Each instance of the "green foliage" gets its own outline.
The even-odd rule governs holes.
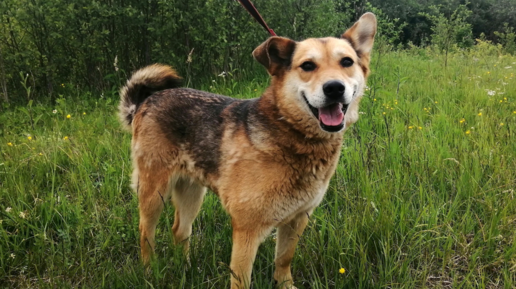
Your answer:
[[[459,5],[449,16],[440,11],[444,8],[441,6],[431,6],[432,13],[421,13],[421,15],[426,17],[431,21],[433,34],[431,36],[431,42],[436,48],[445,53],[445,66],[447,66],[447,56],[450,51],[456,48],[467,48],[473,46],[473,41],[471,31],[471,24],[467,23],[467,18],[471,15],[471,11],[467,9],[466,5]]]
[[[375,37],[374,52],[378,55],[376,64],[377,66],[382,57],[381,56],[387,52],[392,51],[399,42],[403,29],[407,24],[405,23],[401,23],[398,18],[390,19],[383,11],[378,8],[373,7],[368,1],[365,9],[375,14],[377,18],[377,33]]]
[[[99,91],[116,91],[131,71],[154,62],[173,64],[185,78],[187,84],[201,83],[205,79],[225,71],[239,79],[256,75],[256,65],[251,56],[252,50],[269,36],[236,1],[219,0],[167,1],[141,1],[135,0],[121,1],[5,0],[0,3],[0,46],[6,73],[6,87],[15,91],[24,91],[15,79],[20,72],[29,74],[35,95],[51,95],[54,100],[58,94],[68,93],[66,87],[74,85]],[[279,1],[268,1],[262,0],[255,3],[270,25],[279,35],[299,39],[316,36],[340,35],[350,20],[346,13],[336,13],[336,1],[327,0]],[[18,94],[11,93],[11,98],[16,101],[13,96]]]
[[[48,98],[54,102],[60,95],[73,94],[75,89],[94,91],[93,95],[114,94],[132,71],[150,63],[160,62],[173,65],[185,79],[186,86],[198,85],[224,72],[236,81],[246,81],[264,75],[264,71],[251,57],[252,50],[269,36],[236,1],[216,0],[167,1],[163,0],[138,1],[134,0],[99,1],[77,0],[2,0],[0,7],[0,99],[24,103],[26,90],[19,82],[19,72],[29,76],[27,80],[34,102]],[[269,25],[279,35],[299,40],[309,37],[338,36],[364,12],[371,11],[377,14],[379,27],[375,51],[380,54],[407,45],[409,41],[414,45],[426,45],[426,38],[445,51],[469,47],[473,44],[471,30],[476,37],[483,31],[489,41],[495,40],[494,31],[501,31],[496,38],[506,46],[505,54],[515,50],[511,34],[516,24],[516,5],[508,5],[511,0],[475,0],[462,6],[460,1],[431,0],[423,2],[412,0],[373,0],[369,1],[341,0],[255,0],[254,3]],[[500,21],[509,23],[504,28]]]
[[[514,28],[508,26],[508,23],[504,23],[504,27],[502,32],[494,32],[497,37],[499,38],[499,42],[501,43],[504,48],[504,52],[510,54],[516,54],[516,34]]]
[[[473,43],[471,31],[471,24],[467,23],[467,18],[471,15],[471,11],[464,5],[460,5],[451,15],[446,15],[440,11],[443,7],[435,6],[429,7],[432,9],[432,13],[422,13],[422,15],[428,18],[432,23],[432,29],[433,33],[431,36],[431,43],[433,44],[442,51],[450,51],[455,45],[459,48],[466,48],[471,47]]]
[[[476,39],[476,45],[470,50],[468,54],[474,57],[475,61],[477,61],[481,59],[484,61],[487,56],[496,56],[501,57],[503,54],[503,46],[500,44],[495,44],[491,41],[486,39],[484,35],[482,33],[479,38]]]

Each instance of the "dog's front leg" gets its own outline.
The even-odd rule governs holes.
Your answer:
[[[232,272],[231,283],[231,289],[240,289],[249,288],[251,283],[251,278],[252,268],[258,248],[261,242],[261,238],[263,231],[255,227],[251,228],[240,229],[234,226],[233,227],[233,243],[230,268]]]
[[[304,212],[298,214],[290,221],[278,227],[277,234],[276,254],[275,261],[275,269],[274,278],[277,282],[278,288],[284,288],[295,289],[291,273],[291,264],[297,244],[308,222],[310,212]]]

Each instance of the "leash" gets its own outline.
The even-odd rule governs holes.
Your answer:
[[[255,7],[250,1],[251,0],[238,0],[241,4],[255,19],[271,36],[277,36],[275,32],[267,26],[266,22],[263,19]]]

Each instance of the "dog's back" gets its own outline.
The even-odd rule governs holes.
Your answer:
[[[238,100],[224,96],[188,88],[178,88],[181,79],[170,66],[156,64],[138,70],[121,90],[121,103],[119,107],[119,115],[122,122],[133,134],[133,157],[146,155],[147,164],[159,161],[162,166],[169,168],[176,174],[192,177],[216,192],[217,188],[211,180],[217,177],[221,155],[221,144],[225,130],[235,130],[248,124],[247,119],[256,104],[256,99],[248,100]]]

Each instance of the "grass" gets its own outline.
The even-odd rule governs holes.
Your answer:
[[[478,59],[471,53],[451,55],[446,70],[441,57],[426,49],[390,53],[374,59],[369,86],[361,105],[361,120],[346,133],[339,165],[323,203],[316,209],[298,246],[293,264],[293,274],[298,288],[516,288],[516,139],[514,135],[516,127],[516,58],[488,56]],[[137,196],[129,189],[130,161],[129,134],[122,132],[116,116],[117,96],[108,93],[102,97],[79,93],[71,94],[59,98],[55,106],[39,104],[23,107],[9,107],[0,116],[0,287],[85,288],[228,288],[231,245],[230,221],[214,194],[209,194],[195,223],[191,249],[191,266],[187,266],[180,248],[174,246],[170,231],[174,209],[170,205],[164,211],[157,232],[157,257],[148,271],[139,261]],[[262,74],[253,82],[240,83],[228,78],[219,77],[199,88],[243,98],[257,97],[266,86],[266,77]],[[254,267],[253,288],[272,288],[274,238],[272,234],[260,247]]]

